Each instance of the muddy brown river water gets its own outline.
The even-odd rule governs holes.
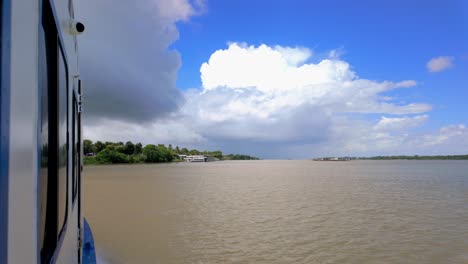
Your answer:
[[[100,260],[104,263],[151,263],[172,264],[195,263],[199,264],[220,263],[308,263],[468,263],[468,161],[359,161],[337,162],[293,161],[224,161],[208,163],[186,163],[97,166],[86,166],[84,172],[84,211],[93,231]]]

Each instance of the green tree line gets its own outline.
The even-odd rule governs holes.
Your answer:
[[[213,156],[221,160],[246,160],[259,159],[248,155],[232,154],[224,156],[221,150],[211,151],[201,151],[194,149],[180,148],[179,146],[173,147],[170,143],[167,147],[163,144],[153,145],[155,144],[149,144],[144,146],[140,143],[135,144],[130,141],[125,143],[121,142],[104,142],[98,141],[96,142],[86,139],[83,142],[83,151],[85,155],[84,160],[84,164],[102,164],[125,163],[152,163],[165,162],[180,161],[179,155],[204,155]]]
[[[223,160],[260,160],[258,159],[260,158],[247,155],[239,154],[230,154],[223,156]]]

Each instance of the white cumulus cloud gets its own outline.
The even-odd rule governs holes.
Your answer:
[[[453,150],[465,150],[465,148],[468,144],[468,128],[462,124],[454,125],[443,127],[436,133],[426,135],[421,139],[420,143],[425,146],[431,146],[444,145],[446,146],[450,144],[454,147]]]
[[[405,116],[396,118],[382,117],[378,123],[374,126],[374,129],[382,131],[394,130],[398,130],[405,129],[413,127],[417,127],[421,125],[428,120],[428,115],[417,115],[419,116],[409,117]]]
[[[380,94],[393,89],[415,86],[417,81],[411,80],[406,80],[399,82],[384,81],[380,82],[359,78],[346,61],[334,59],[326,59],[316,63],[290,63],[291,60],[296,61],[301,56],[300,62],[305,62],[312,53],[303,48],[297,48],[261,45],[257,47],[243,44],[231,43],[227,49],[215,51],[208,60],[200,68],[203,90],[200,96],[204,98],[204,102],[197,111],[207,113],[206,117],[215,120],[223,120],[248,115],[265,119],[272,118],[281,111],[307,105],[320,108],[322,112],[331,114],[348,112],[369,113],[407,114],[423,113],[430,110],[432,106],[422,103],[413,103],[402,105],[389,102],[388,98]],[[207,102],[213,96],[209,93],[216,94],[216,102],[224,101],[215,109],[207,109],[211,104]],[[219,99],[224,95],[230,95]]]
[[[301,64],[311,57],[311,51],[305,48],[282,47],[280,46],[270,47],[266,45],[261,45],[257,47],[244,44],[231,43],[227,49],[217,51],[213,53],[208,61],[202,65],[200,70],[203,87],[208,90],[224,86],[236,89],[254,87],[260,91],[265,92],[276,92],[287,91],[293,89],[300,89],[307,86],[351,80],[355,77],[354,72],[349,69],[349,65],[345,62],[337,60],[324,60],[318,64]]]
[[[435,73],[436,72],[440,72],[448,69],[454,66],[453,65],[454,58],[449,56],[440,56],[438,57],[432,58],[426,65],[427,68],[429,72]]]
[[[431,110],[431,105],[425,103],[413,102],[402,104],[394,102],[392,98],[385,95],[387,91],[412,87],[418,84],[415,80],[391,81],[377,81],[360,78],[348,62],[334,57],[315,62],[310,62],[313,52],[304,47],[262,46],[250,46],[244,43],[230,43],[227,48],[215,51],[200,69],[202,84],[201,90],[193,90],[185,94],[186,103],[182,109],[184,115],[191,116],[193,125],[201,135],[210,142],[217,142],[229,149],[261,155],[290,155],[294,157],[323,153],[338,153],[369,152],[395,146],[395,138],[390,132],[398,127],[403,131],[412,127],[423,124],[429,116],[421,114]],[[385,117],[375,124],[365,121],[368,114],[386,114],[406,116],[390,118]],[[371,137],[375,145],[360,144],[359,137]],[[407,115],[420,114],[413,117]]]

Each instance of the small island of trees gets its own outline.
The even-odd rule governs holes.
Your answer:
[[[144,146],[140,143],[135,144],[130,141],[125,143],[121,142],[104,142],[98,141],[94,143],[93,141],[85,139],[83,142],[83,151],[85,155],[84,160],[84,164],[103,164],[126,163],[154,163],[165,162],[182,161],[179,157],[179,155],[203,155],[212,156],[220,160],[258,160],[259,158],[247,155],[237,154],[233,154],[223,155],[222,151],[218,150],[214,151],[200,151],[195,149],[189,150],[187,148],[173,147],[170,143],[167,147],[163,144],[149,144]]]

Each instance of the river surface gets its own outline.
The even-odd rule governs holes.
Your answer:
[[[145,165],[86,166],[84,172],[84,211],[93,231],[99,257],[103,263],[158,263],[165,264],[254,263],[258,264],[317,263],[468,263],[468,161],[360,161],[338,162],[294,161],[224,161],[208,163],[180,163]]]

